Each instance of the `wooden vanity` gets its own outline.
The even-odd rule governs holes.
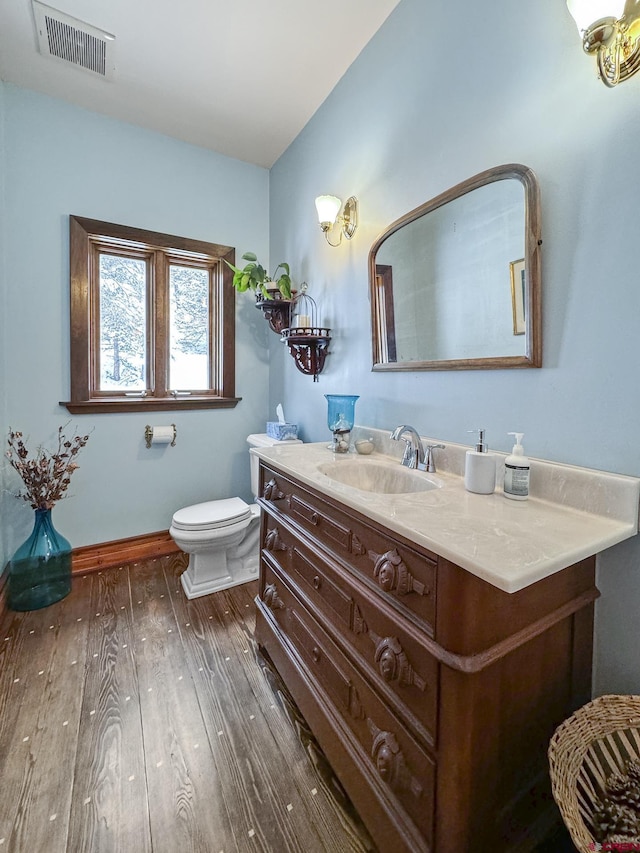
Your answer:
[[[267,453],[261,455],[261,563],[256,638],[271,658],[382,853],[476,853],[532,850],[560,820],[548,782],[547,744],[556,726],[591,697],[592,635],[595,588],[595,556],[587,557],[514,592],[507,592],[299,478]]]

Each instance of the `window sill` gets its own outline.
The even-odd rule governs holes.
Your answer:
[[[91,400],[60,402],[71,414],[89,414],[127,412],[158,411],[200,410],[222,408],[234,408],[242,398],[226,398],[222,397],[189,395],[175,398],[171,397],[155,398],[151,397],[137,398],[96,398]]]

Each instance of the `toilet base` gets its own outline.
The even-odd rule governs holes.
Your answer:
[[[181,584],[188,599],[196,598],[239,585],[257,579],[259,574],[259,550],[260,510],[255,503],[251,508],[250,522],[219,531],[217,537],[213,538],[210,530],[203,536],[193,535],[187,539],[182,531],[171,530],[173,538],[181,548],[189,554],[189,563],[187,569],[181,574]]]
[[[213,577],[206,578],[202,580],[196,580],[195,572],[191,572],[191,559],[189,566],[181,575],[181,583],[186,596],[189,600],[249,582],[258,578],[259,559],[256,553],[255,560],[251,559],[247,560],[245,565],[240,570]]]

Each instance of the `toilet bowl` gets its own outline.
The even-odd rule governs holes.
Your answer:
[[[169,532],[180,549],[189,554],[189,564],[181,576],[181,583],[187,598],[191,599],[245,583],[258,577],[259,557],[260,507],[256,504],[249,505],[239,497],[203,502],[177,510],[173,516]],[[265,434],[252,434],[246,440],[251,447],[268,446],[286,443],[301,443],[296,439],[281,443]],[[250,454],[252,492],[257,497],[259,459],[254,454]]]

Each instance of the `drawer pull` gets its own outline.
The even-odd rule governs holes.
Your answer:
[[[262,597],[263,602],[272,610],[285,608],[285,604],[279,597],[276,585],[272,583],[265,586]]]
[[[381,638],[369,629],[368,634],[375,646],[374,659],[384,680],[388,682],[397,682],[399,686],[408,686],[415,685],[419,690],[424,691],[426,687],[426,683],[415,671],[411,665],[398,639],[394,637]]]
[[[313,579],[313,588],[319,591],[322,585],[322,580],[319,575],[315,575]]]
[[[373,575],[379,586],[386,592],[395,592],[399,597],[412,592],[421,595],[425,595],[425,586],[411,575],[396,549],[392,549],[381,556],[369,550],[368,554],[374,563]]]
[[[321,657],[321,653],[320,649],[316,646],[314,646],[312,650],[312,654],[313,660],[317,663],[320,661]]]
[[[369,717],[367,723],[374,739],[371,750],[371,756],[378,772],[383,781],[396,792],[403,791],[409,792],[417,799],[422,795],[423,789],[419,781],[411,774],[394,733],[380,730]]]
[[[287,496],[280,490],[275,479],[272,478],[269,482],[264,485],[263,496],[267,501],[272,501],[281,500]]]
[[[265,547],[269,552],[280,551],[287,551],[287,546],[280,538],[278,528],[274,528],[268,532],[265,537]]]

